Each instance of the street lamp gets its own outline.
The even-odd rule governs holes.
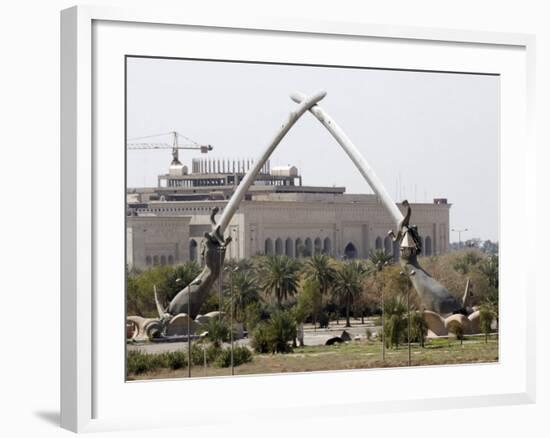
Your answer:
[[[234,346],[233,323],[234,305],[233,288],[233,274],[239,270],[239,266],[237,266],[230,271],[230,348],[231,356],[230,354],[231,371],[231,375],[234,375]],[[229,268],[223,269],[229,271]]]
[[[385,311],[384,306],[385,308],[384,295],[384,289],[383,285],[380,289],[381,295],[382,318],[382,323],[381,321],[382,326],[381,330],[382,346],[382,360],[385,361]],[[380,261],[376,263],[377,272],[381,272],[383,268],[383,267],[388,265],[387,261],[383,263]]]
[[[218,309],[220,313],[219,318],[221,318],[222,306],[222,295],[223,279],[223,275],[224,253],[227,247],[223,246],[219,246],[219,254],[220,260],[219,258],[220,269],[218,282],[219,290],[219,309]]]
[[[411,330],[410,307],[410,279],[407,275],[408,282],[407,280],[407,293],[406,297],[407,303],[407,331],[408,351],[408,366],[411,366]],[[412,269],[409,275],[413,276],[416,272]],[[405,272],[400,272],[400,275],[406,276]]]
[[[451,229],[452,232],[456,232],[458,233],[459,241],[459,250],[461,247],[461,233],[464,232],[468,231],[468,228],[460,229],[453,229],[455,228]]]
[[[202,282],[202,280],[198,279],[195,281],[191,281],[188,286],[188,295],[187,318],[188,316],[187,325],[187,329],[188,351],[188,377],[191,377],[191,320],[191,286],[192,284],[196,285],[200,285]]]
[[[407,333],[408,341],[408,365],[410,368],[411,364],[411,327],[410,306],[410,290],[411,288],[409,282],[407,282],[407,307],[408,329],[408,335]],[[411,274],[411,276],[414,272],[414,270]]]

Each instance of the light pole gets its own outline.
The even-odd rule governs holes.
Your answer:
[[[410,289],[411,289],[409,284],[407,281],[407,307],[408,329],[408,365],[410,368],[411,364],[411,329],[410,308]]]
[[[233,269],[230,278],[230,314],[231,312],[230,321],[230,338],[231,358],[230,356],[231,362],[231,375],[234,375],[234,341],[233,328],[234,306],[234,301],[233,278],[233,274],[239,270],[238,266]]]
[[[224,253],[226,249],[225,246],[220,246],[218,252],[219,250],[219,254],[220,260],[219,258],[220,269],[218,282],[219,294],[219,309],[218,309],[220,313],[219,318],[223,317],[222,316],[222,297],[223,277],[223,273]]]
[[[195,282],[191,281],[188,286],[188,304],[187,308],[188,312],[187,317],[188,317],[187,324],[187,330],[188,352],[188,377],[191,377],[191,284],[200,285],[202,281],[197,279]]]
[[[407,276],[406,296],[407,310],[407,332],[408,354],[408,366],[411,366],[411,330],[410,307],[410,280],[408,276],[404,272],[400,272],[400,275]],[[410,272],[411,276],[416,274],[414,270]]]
[[[384,287],[382,284],[380,287],[381,296],[382,318],[381,336],[382,342],[382,361],[385,361],[385,311],[384,306],[385,308],[384,293]],[[382,271],[383,267],[388,265],[387,261],[383,263],[380,261],[376,263],[377,273]]]
[[[233,281],[233,277],[234,273],[238,272],[239,268],[238,266],[230,270],[227,268],[223,270],[230,271],[230,351],[231,375],[234,375],[234,344],[233,325],[234,303]]]
[[[455,228],[451,229],[452,232],[456,232],[458,233],[459,241],[459,249],[461,249],[461,234],[464,232],[468,231],[468,228],[460,229],[453,229]]]

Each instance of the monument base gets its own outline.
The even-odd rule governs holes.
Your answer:
[[[428,326],[428,338],[445,337],[457,331],[453,326],[459,326],[463,334],[468,335],[477,334],[481,334],[479,319],[480,312],[477,310],[473,311],[470,315],[466,316],[462,314],[454,314],[443,316],[433,311],[425,310],[423,313],[425,320]]]

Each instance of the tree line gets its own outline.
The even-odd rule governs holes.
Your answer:
[[[283,255],[260,256],[239,260],[226,260],[220,302],[219,285],[215,285],[201,309],[202,314],[221,309],[227,314],[233,313],[233,320],[241,324],[251,333],[259,327],[258,338],[267,338],[270,324],[272,332],[280,333],[288,325],[290,334],[281,337],[287,340],[296,330],[296,324],[309,323],[315,328],[326,327],[331,323],[339,324],[342,319],[345,327],[350,327],[354,318],[364,323],[364,317],[385,313],[385,336],[388,346],[397,346],[402,342],[407,322],[403,322],[406,312],[405,297],[409,292],[410,308],[414,310],[411,319],[412,337],[423,344],[426,329],[421,312],[422,306],[407,277],[400,274],[400,266],[393,262],[393,257],[376,250],[368,259],[354,260],[338,260],[323,254],[296,259]],[[428,272],[440,281],[457,297],[461,297],[468,277],[474,286],[473,305],[481,306],[498,320],[498,256],[474,248],[442,255],[422,258],[420,262]],[[161,302],[166,304],[201,271],[200,266],[192,261],[179,266],[157,266],[145,271],[127,271],[127,313],[150,317],[157,317],[153,294],[153,285],[157,288]],[[275,350],[285,350],[280,344]]]

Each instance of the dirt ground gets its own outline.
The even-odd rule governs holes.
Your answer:
[[[235,367],[235,375],[286,373],[337,370],[348,370],[408,366],[408,345],[402,345],[397,349],[386,349],[385,360],[382,360],[382,347],[381,342],[363,340],[333,345],[334,346],[316,345],[293,349],[293,353],[283,354],[254,354],[252,362]],[[483,337],[476,337],[466,338],[462,346],[456,339],[438,339],[428,340],[424,348],[416,344],[411,346],[411,366],[475,363],[489,363],[498,361],[498,340],[497,336],[492,336],[486,344]],[[161,369],[154,372],[138,375],[128,376],[129,380],[136,380],[182,378],[187,378],[187,368],[177,370]],[[192,367],[192,377],[215,376],[229,376],[231,372],[230,368],[204,367],[196,367]]]

